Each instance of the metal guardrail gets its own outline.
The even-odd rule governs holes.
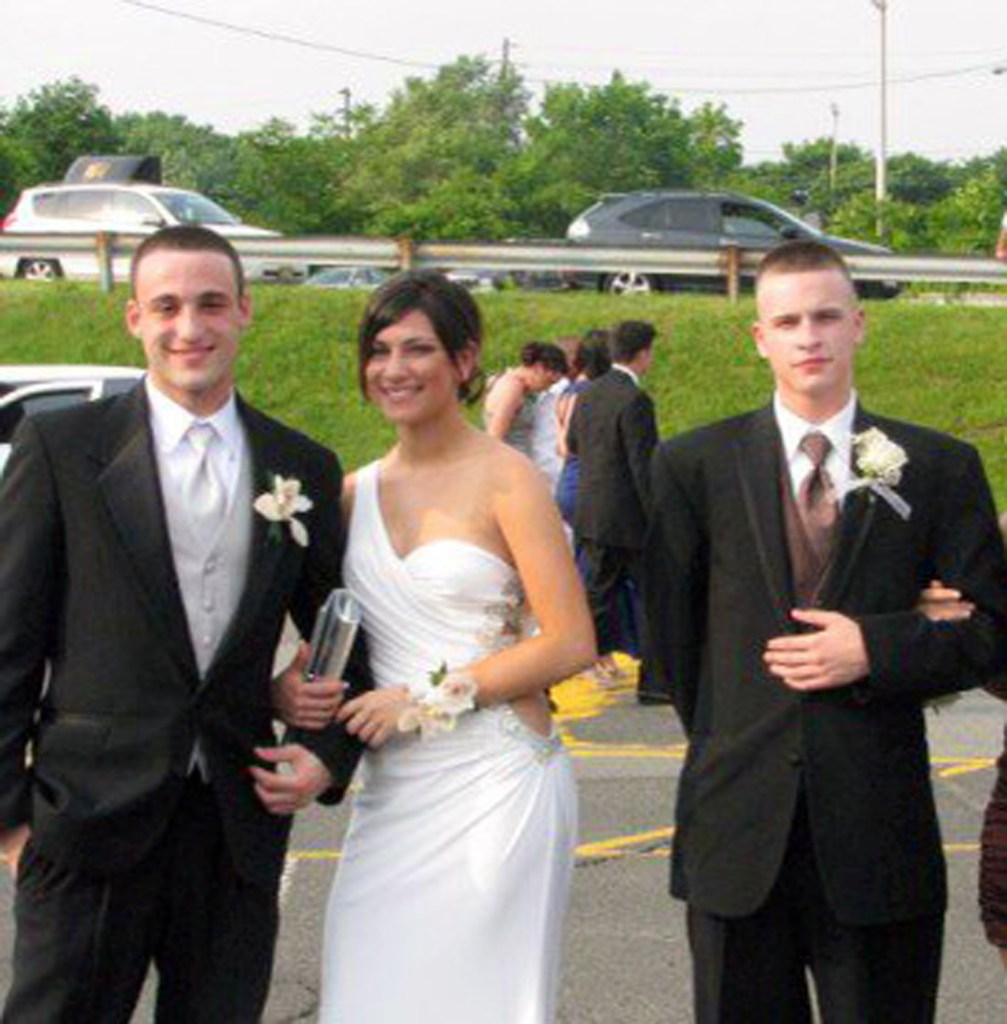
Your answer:
[[[557,271],[609,273],[635,271],[641,274],[725,278],[729,293],[736,296],[740,277],[752,275],[763,253],[731,246],[718,250],[678,250],[644,247],[613,247],[578,245],[564,242],[509,242],[487,243],[418,242],[402,239],[325,236],[232,239],[241,256],[299,270],[326,265],[366,265],[394,269],[425,267],[511,271]],[[1007,285],[1007,266],[990,258],[967,256],[880,254],[874,255],[846,255],[853,277],[863,281],[953,283]],[[0,258],[6,254],[27,255],[64,261],[70,254],[94,254],[103,287],[112,286],[114,261],[130,255],[143,236],[103,234],[95,236],[66,235],[0,234]]]

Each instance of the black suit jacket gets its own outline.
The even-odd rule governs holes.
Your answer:
[[[252,461],[254,494],[267,490],[272,473],[298,478],[315,506],[302,517],[311,535],[306,549],[256,515],[247,581],[240,605],[204,679],[198,673],[174,567],[153,452],[145,390],[141,385],[125,396],[27,419],[19,431],[0,491],[0,827],[30,822],[36,847],[54,862],[99,873],[123,871],[144,856],[166,827],[184,785],[195,738],[200,737],[236,866],[250,880],[274,882],[281,869],[290,819],[267,814],[254,795],[247,767],[254,762],[253,746],[271,744],[270,669],[285,615],[289,610],[302,632],[309,631],[317,605],[339,581],[343,535],[339,506],[341,471],[334,455],[308,439],[239,402]],[[340,785],[347,783],[359,749],[340,730],[328,730],[302,739],[326,762]]]
[[[598,378],[577,397],[569,432],[569,450],[579,458],[579,478],[573,528],[577,536],[610,546],[639,550],[643,545],[646,525],[649,484],[649,460],[658,439],[653,402],[625,372],[613,368]]]
[[[803,695],[789,690],[765,669],[762,658],[767,640],[796,630],[780,493],[782,446],[771,408],[686,434],[660,446],[653,459],[653,517],[645,560],[645,591],[658,679],[667,688],[690,738],[689,752],[679,784],[672,891],[704,911],[729,917],[751,914],[764,902],[780,870],[799,792],[805,793],[816,858],[830,904],[842,922],[856,926],[892,922],[942,910],[946,900],[943,856],[929,777],[923,701],[977,685],[1004,663],[1007,622],[1007,570],[990,494],[977,453],[969,446],[931,431],[857,412],[856,431],[876,425],[908,452],[909,461],[897,490],[913,508],[907,522],[875,494],[861,490],[846,497],[835,554],[818,604],[856,619],[864,631],[871,676],[852,686]],[[962,590],[978,607],[969,621],[933,624],[913,610],[920,592],[933,577]]]

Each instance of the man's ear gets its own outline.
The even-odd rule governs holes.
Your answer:
[[[139,304],[135,298],[130,298],[127,302],[124,312],[124,318],[127,329],[134,337],[140,338],[139,327],[141,312]]]
[[[751,326],[751,334],[756,348],[759,355],[762,359],[768,359],[768,354],[764,345],[763,336],[763,331],[761,322],[757,320]]]
[[[244,329],[250,325],[252,318],[252,302],[250,293],[246,290],[238,297],[237,304],[241,326]]]

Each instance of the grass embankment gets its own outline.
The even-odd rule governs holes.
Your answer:
[[[750,300],[733,307],[716,297],[661,296],[628,300],[590,294],[545,294],[509,292],[479,296],[488,326],[484,365],[491,370],[509,363],[525,341],[579,333],[629,316],[653,320],[660,329],[658,358],[647,385],[656,400],[663,436],[761,404],[770,392],[768,371],[756,354],[747,330],[754,311]],[[922,423],[967,439],[980,448],[1000,506],[1007,507],[1007,309],[868,303],[869,338],[859,360],[858,381],[862,401],[873,411]],[[366,297],[357,294],[264,286],[254,291],[255,322],[245,341],[239,374],[243,391],[251,401],[335,448],[348,468],[358,466],[379,455],[390,442],[390,430],[360,398],[356,384],[355,328]],[[120,316],[126,293],[103,296],[93,285],[61,282],[52,286],[10,282],[0,287],[0,363],[96,362],[142,365],[140,346],[125,333]]]

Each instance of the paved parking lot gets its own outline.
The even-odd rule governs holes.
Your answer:
[[[581,839],[568,932],[560,1018],[561,1024],[685,1024],[692,1019],[682,908],[667,896],[668,861],[675,780],[682,762],[684,742],[673,713],[667,708],[638,706],[629,687],[605,691],[586,680],[575,680],[559,691],[563,725],[581,785]],[[1005,709],[996,700],[971,693],[947,710],[929,716],[935,782],[947,850],[952,904],[948,920],[940,1020],[949,1024],[993,1024],[1007,1018],[1007,983],[995,954],[985,945],[975,907],[978,832],[982,813],[993,778],[992,763],[1000,748]],[[327,890],[336,864],[347,811],[314,809],[299,817],[284,887],[284,914],[273,991],[266,1017],[267,1024],[314,1020],[317,1002],[319,945]],[[10,884],[0,881],[0,984],[7,982],[10,942]],[[394,965],[375,963],[375,985],[394,973]],[[151,1020],[148,998],[136,1020]]]

